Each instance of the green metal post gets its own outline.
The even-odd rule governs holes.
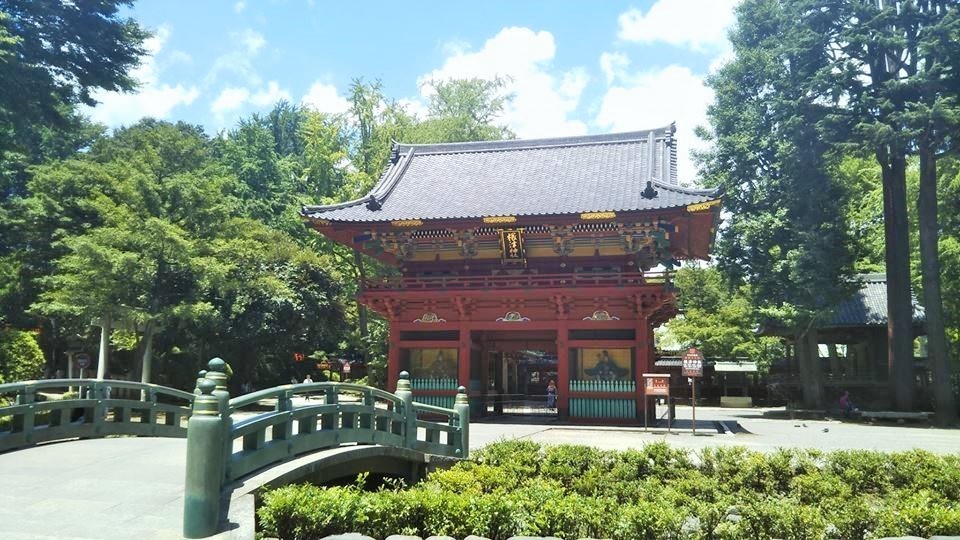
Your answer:
[[[194,399],[193,412],[188,423],[184,511],[183,512],[183,533],[186,538],[202,538],[210,536],[217,532],[219,518],[220,494],[223,478],[223,423],[218,398],[213,395],[217,384],[208,378],[198,382],[199,395]]]
[[[404,418],[404,447],[412,449],[417,439],[416,415],[413,409],[413,393],[411,387],[409,372],[403,371],[399,375],[399,379],[397,383],[395,395],[403,401],[404,405],[402,413]]]
[[[196,380],[196,384],[199,385],[200,381],[204,379],[206,375],[207,371],[205,370],[200,370],[198,373],[197,379]],[[199,393],[198,386],[196,386],[194,391],[195,395]]]
[[[224,479],[230,478],[230,457],[232,453],[233,440],[230,436],[232,425],[231,412],[229,408],[229,402],[230,396],[227,387],[227,373],[226,362],[219,357],[215,357],[208,362],[208,370],[204,379],[215,382],[215,388],[212,394],[218,401],[218,409],[222,418],[221,428],[223,432],[221,439],[223,443],[222,475]]]
[[[459,386],[455,400],[454,409],[457,413],[459,417],[460,437],[460,447],[457,451],[460,458],[467,459],[469,456],[469,423],[470,413],[469,400],[465,386]]]

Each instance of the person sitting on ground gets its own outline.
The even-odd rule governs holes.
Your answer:
[[[856,410],[850,398],[849,391],[845,390],[841,396],[839,400],[839,404],[841,411],[845,417],[848,417]]]

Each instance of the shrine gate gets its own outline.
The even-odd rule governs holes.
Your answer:
[[[677,314],[669,269],[682,259],[707,259],[720,212],[717,192],[684,188],[677,184],[675,126],[671,126],[647,131],[549,139],[393,146],[389,165],[379,183],[364,198],[339,204],[303,207],[303,216],[319,233],[398,269],[394,277],[363,280],[359,300],[389,320],[388,381],[396,381],[401,370],[410,371],[417,401],[450,407],[459,384],[469,388],[472,415],[500,412],[518,402],[545,404],[550,380],[557,382],[556,413],[583,422],[641,422],[645,405],[642,373],[650,371],[655,356],[652,329]]]

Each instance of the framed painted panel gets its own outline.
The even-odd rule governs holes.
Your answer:
[[[456,378],[458,374],[458,348],[426,348],[424,349],[409,349],[409,368],[412,378]]]
[[[574,364],[575,369],[571,370],[574,379],[583,380],[617,380],[628,381],[633,380],[633,356],[631,348],[574,348],[575,354]]]

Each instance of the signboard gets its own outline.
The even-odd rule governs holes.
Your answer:
[[[670,374],[643,374],[644,382],[644,394],[647,396],[664,396],[669,397],[670,393]]]
[[[525,262],[524,240],[523,235],[523,229],[500,229],[502,257],[505,262]]]
[[[688,377],[703,377],[703,368],[704,356],[697,348],[690,348],[684,355],[682,359],[682,375]]]
[[[85,353],[80,353],[75,355],[76,362],[79,369],[87,369],[90,365],[91,360],[89,355]]]

